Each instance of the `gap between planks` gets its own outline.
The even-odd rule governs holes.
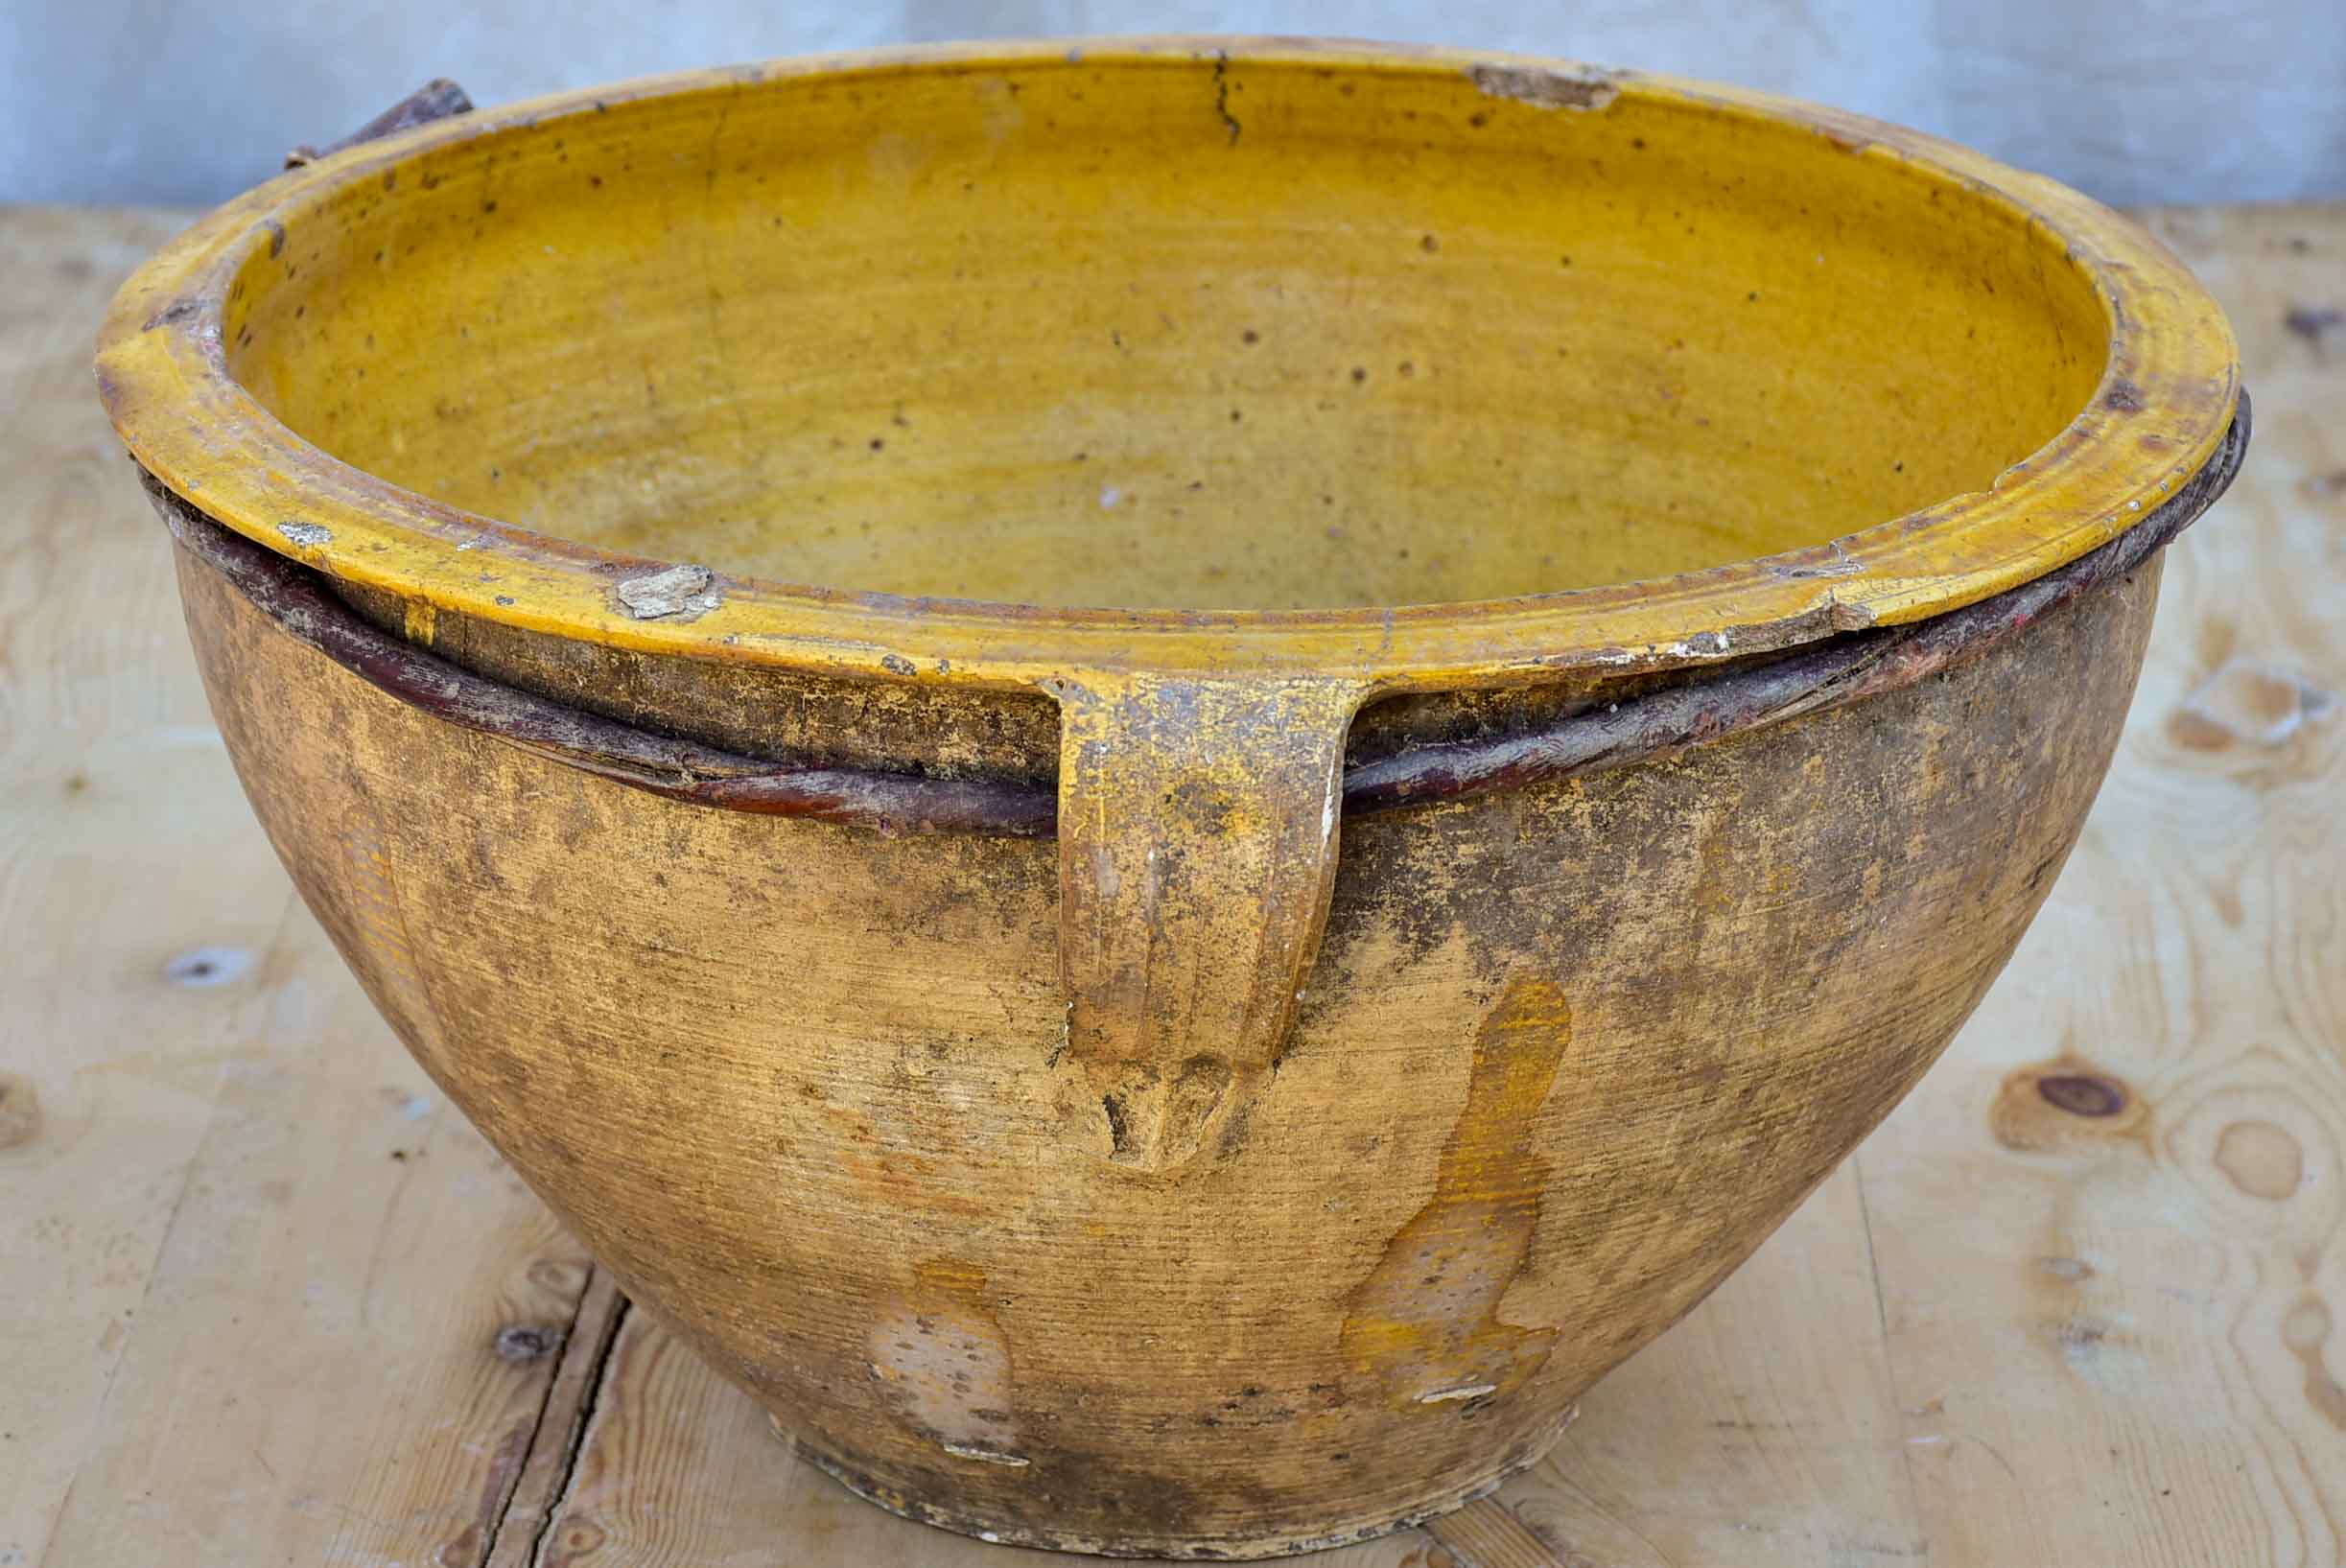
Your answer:
[[[590,1421],[601,1392],[611,1352],[630,1304],[608,1271],[593,1265],[573,1320],[565,1334],[559,1366],[547,1392],[522,1465],[485,1545],[479,1568],[531,1568],[541,1556],[545,1536],[566,1501]]]

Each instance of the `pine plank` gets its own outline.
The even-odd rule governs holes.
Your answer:
[[[1907,1465],[1873,1274],[1865,1205],[1854,1166],[1843,1165],[1713,1298],[1584,1397],[1582,1414],[1547,1462],[1503,1487],[1499,1495],[1565,1563],[1596,1562],[1627,1568],[1733,1562],[1740,1568],[1920,1560],[1927,1547]]]
[[[121,275],[177,225],[174,214],[0,208],[0,255],[13,285],[0,316],[0,1563],[479,1562],[546,1400],[552,1355],[499,1353],[501,1331],[536,1326],[556,1346],[586,1278],[586,1258],[409,1063],[296,900],[246,807],[187,655],[166,544],[96,406],[88,365],[91,325]]]
[[[1313,1559],[1328,1568],[1744,1563],[2322,1563],[2346,1560],[2346,204],[2151,214],[2233,310],[2258,407],[2258,446],[2233,495],[2172,551],[2159,633],[2120,758],[2077,854],[2006,976],[1926,1084],[1713,1299],[1596,1390],[1551,1461],[1440,1528]],[[752,1406],[624,1302],[398,1051],[292,895],[245,808],[187,661],[162,544],[89,396],[87,330],[115,278],[174,226],[172,214],[0,208],[0,255],[19,286],[0,306],[0,1564],[195,1560],[475,1565],[831,1564],[974,1568],[1049,1561],[895,1521],[794,1460]]]
[[[248,976],[290,913],[292,893],[266,844],[257,840],[185,652],[168,558],[94,403],[88,362],[93,322],[122,274],[178,225],[173,213],[0,209],[0,1075],[9,1112],[0,1148],[0,1563],[41,1561],[58,1511],[93,1442],[224,1070],[237,1056],[237,1021],[252,994]],[[169,781],[170,809],[155,809],[157,781]]]
[[[1861,1152],[1907,1438],[1935,1560],[1959,1563],[2304,1564],[2346,1562],[2346,1346],[2332,1326],[2346,1307],[2346,737],[2336,700],[2346,686],[2346,333],[2304,325],[2346,304],[2346,208],[2334,206],[2161,213],[2151,220],[2220,293],[2239,331],[2257,410],[2256,449],[2232,496],[2173,549],[2153,645],[2121,753],[2074,860],[2023,950],[1945,1062]],[[2037,1088],[2051,1070],[2104,1079],[2125,1102],[2113,1115],[2079,1115],[2107,1102]]]
[[[342,974],[339,957],[305,912],[295,915],[259,975],[240,1051],[227,1065],[106,1402],[100,1433],[74,1475],[44,1560],[57,1564],[187,1561],[473,1565],[482,1562],[543,1414],[560,1346],[587,1275],[587,1258],[476,1135],[428,1088]]]

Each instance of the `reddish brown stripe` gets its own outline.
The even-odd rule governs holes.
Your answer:
[[[463,668],[374,627],[325,588],[317,573],[222,527],[141,471],[151,495],[180,544],[219,570],[286,631],[380,689],[440,718],[625,784],[699,805],[767,814],[810,817],[894,831],[970,831],[1046,838],[1056,832],[1056,795],[1051,785],[768,762],[662,736],[555,703]],[[1665,755],[1842,703],[1915,684],[1992,646],[2061,605],[2130,573],[2199,517],[2230,485],[2247,448],[2252,419],[2245,391],[2223,444],[2189,484],[2113,542],[2031,582],[1963,609],[1911,625],[1850,633],[1770,664],[1733,666],[1610,705],[1591,707],[1522,735],[1419,746],[1347,770],[1343,810],[1357,815],[1547,783]]]
[[[765,814],[810,817],[894,831],[979,831],[1045,837],[1055,831],[1055,799],[1046,788],[984,781],[932,779],[886,772],[772,763],[655,734],[553,702],[466,669],[374,627],[326,589],[317,573],[223,528],[149,480],[150,492],[179,543],[219,571],[285,631],[379,689],[440,719],[634,787],[697,804]]]
[[[2251,409],[2243,391],[2234,424],[2212,459],[2174,496],[2113,542],[2031,582],[1946,615],[1904,626],[1851,633],[1772,663],[1738,667],[1606,707],[1589,708],[1525,735],[1427,745],[1352,768],[1346,774],[1345,810],[1355,814],[1567,778],[1692,747],[1840,703],[1910,686],[1984,651],[2045,614],[2136,569],[2209,508],[2230,485],[2249,444]]]

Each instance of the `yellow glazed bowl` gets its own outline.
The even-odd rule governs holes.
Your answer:
[[[2221,492],[2247,435],[2231,335],[2203,290],[2138,226],[2068,190],[1910,131],[1744,91],[1550,62],[1277,39],[940,48],[702,73],[434,120],[320,156],[203,219],[125,287],[101,339],[100,389],[176,536],[193,642],[254,807],[312,906],[416,1058],[630,1290],[772,1412],[809,1456],[883,1506],[986,1537],[1112,1553],[1248,1557],[1361,1538],[1460,1504],[1542,1454],[1587,1386],[1716,1286],[1905,1093],[1979,999],[2049,889],[2109,761],[2149,629],[2161,546]]]

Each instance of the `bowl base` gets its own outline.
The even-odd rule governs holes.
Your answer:
[[[816,1466],[856,1496],[900,1517],[989,1543],[1101,1556],[1230,1561],[1275,1558],[1358,1544],[1424,1524],[1491,1494],[1508,1480],[1540,1463],[1580,1415],[1577,1401],[1539,1438],[1488,1474],[1401,1511],[1343,1521],[1303,1535],[1254,1537],[1100,1537],[1048,1530],[968,1512],[912,1495],[842,1462],[791,1431],[776,1415],[767,1414],[770,1429],[797,1457]]]

